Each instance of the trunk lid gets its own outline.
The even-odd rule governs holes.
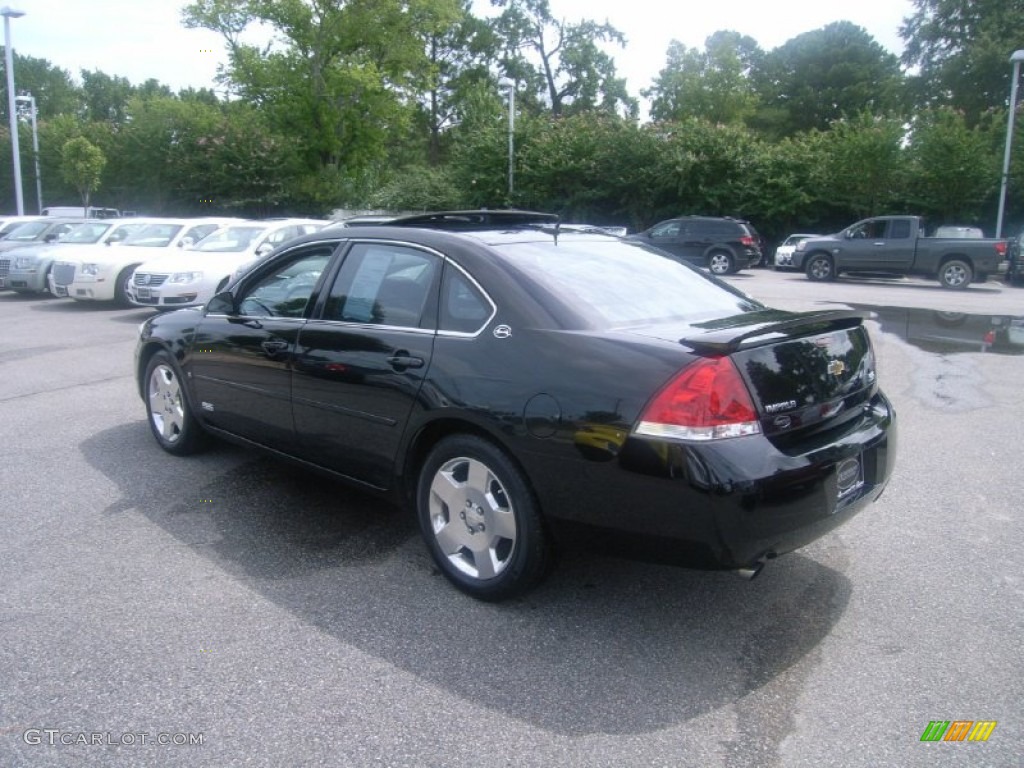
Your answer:
[[[799,313],[765,310],[718,319],[695,325],[679,343],[704,356],[729,356],[737,367],[753,398],[765,435],[771,435],[839,423],[855,415],[877,390],[874,356],[861,313],[846,310]]]

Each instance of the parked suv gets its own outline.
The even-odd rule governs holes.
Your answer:
[[[715,275],[731,274],[746,267],[756,266],[761,260],[760,237],[754,228],[746,221],[728,217],[685,216],[660,222],[647,230],[630,236],[629,239],[642,240],[696,266],[705,267]]]

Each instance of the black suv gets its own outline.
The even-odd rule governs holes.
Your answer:
[[[731,274],[743,268],[757,265],[762,257],[760,237],[752,225],[745,221],[728,217],[684,216],[660,222],[643,232],[632,235],[630,239],[642,240],[696,266],[705,267],[715,275]]]

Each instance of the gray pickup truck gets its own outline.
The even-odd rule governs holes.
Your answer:
[[[793,256],[793,267],[804,270],[809,279],[817,281],[833,280],[842,273],[876,273],[929,276],[937,279],[944,288],[964,289],[972,282],[981,282],[1000,271],[1001,264],[1008,256],[1006,239],[992,239],[925,237],[920,216],[883,216],[859,221],[836,234],[808,239],[797,244]]]

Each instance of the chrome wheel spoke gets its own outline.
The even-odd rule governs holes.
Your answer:
[[[511,509],[493,510],[487,517],[488,523],[488,531],[492,536],[492,541],[499,539],[506,539],[514,541],[516,537],[516,524],[514,515]]]
[[[465,546],[465,535],[460,531],[461,521],[457,519],[443,524],[440,528],[435,530],[435,537],[440,548],[445,555],[451,557],[460,553]]]
[[[506,563],[498,563],[494,551],[491,547],[487,547],[473,553],[474,564],[477,578],[484,579],[492,578],[503,569]]]
[[[463,505],[465,497],[464,484],[455,479],[455,467],[451,468],[442,468],[435,477],[431,487],[432,506],[436,504],[446,506],[452,515]]]
[[[493,477],[489,469],[483,463],[473,460],[468,460],[468,465],[467,484],[469,488],[485,495],[489,495],[490,485]]]

